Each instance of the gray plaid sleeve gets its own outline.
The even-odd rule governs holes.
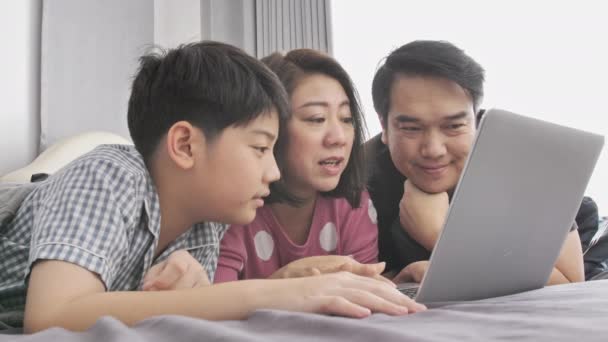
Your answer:
[[[75,264],[99,275],[107,289],[111,288],[121,261],[128,247],[125,219],[121,211],[132,203],[133,187],[125,171],[112,165],[111,161],[98,160],[89,162],[66,171],[49,190],[35,215],[29,260],[29,268],[36,260],[45,259],[60,260]]]

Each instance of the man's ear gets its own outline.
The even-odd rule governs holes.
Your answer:
[[[381,125],[382,130],[381,135],[381,140],[386,146],[388,141],[387,139],[386,132],[387,130],[386,121],[382,116],[378,115]]]
[[[185,170],[190,169],[195,165],[195,151],[198,140],[203,139],[204,141],[204,136],[194,127],[187,121],[179,121],[172,125],[168,131],[166,141],[167,154],[177,167]]]

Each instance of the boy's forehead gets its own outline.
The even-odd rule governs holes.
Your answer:
[[[277,111],[273,109],[273,110],[266,111],[261,113],[256,117],[247,123],[240,128],[251,134],[265,136],[274,141],[278,135],[279,127],[279,117]]]

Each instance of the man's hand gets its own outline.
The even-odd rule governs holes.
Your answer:
[[[432,251],[443,226],[449,207],[449,199],[446,192],[431,194],[425,193],[407,179],[404,184],[404,193],[399,205],[399,215],[401,225],[409,235],[426,249]]]
[[[420,261],[409,264],[391,280],[396,284],[411,282],[421,283],[424,276],[427,270],[429,265],[429,261]]]
[[[273,273],[269,278],[294,278],[318,275],[345,271],[366,277],[370,277],[390,283],[388,279],[384,278],[381,274],[385,267],[385,262],[370,264],[361,264],[350,256],[330,255],[316,256],[299,259],[292,262]]]
[[[202,265],[185,250],[174,251],[166,260],[151,267],[145,276],[142,288],[145,291],[174,290],[192,288],[211,285],[211,283],[205,270]]]

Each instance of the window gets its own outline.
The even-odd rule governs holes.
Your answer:
[[[486,69],[485,97],[482,108],[496,107],[526,114],[542,119],[608,136],[608,107],[604,99],[608,99],[608,48],[605,43],[608,36],[608,26],[601,1],[511,1],[507,2],[481,1],[413,1],[391,0],[362,1],[332,0],[331,5],[334,55],[351,75],[360,93],[371,137],[380,132],[381,128],[373,108],[371,96],[371,82],[378,63],[393,49],[412,40],[423,39],[447,40],[462,48]],[[608,140],[586,192],[598,203],[601,215],[608,215]]]

